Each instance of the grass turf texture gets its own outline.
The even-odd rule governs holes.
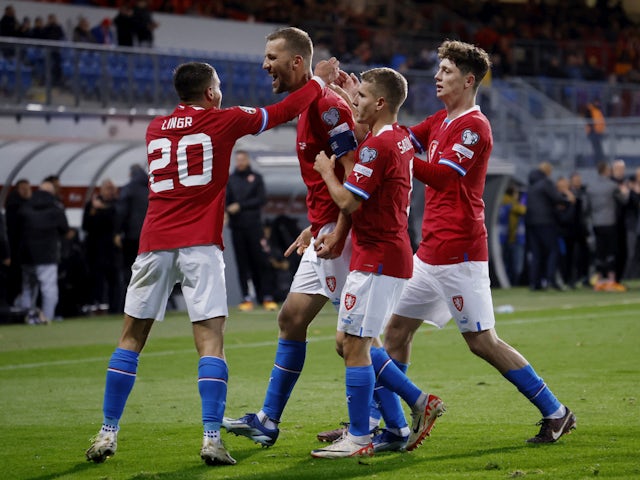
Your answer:
[[[8,325],[0,326],[0,476],[4,479],[266,479],[374,478],[379,479],[498,479],[528,477],[537,479],[640,478],[639,354],[640,334],[640,285],[636,281],[626,293],[593,292],[587,289],[565,292],[530,292],[526,289],[494,290],[494,305],[512,304],[516,312],[496,315],[498,334],[525,355],[558,397],[577,413],[578,429],[551,445],[528,445],[524,440],[538,432],[539,412],[490,366],[471,354],[452,322],[441,331],[425,324],[416,335],[409,374],[416,384],[442,397],[448,409],[422,447],[411,453],[382,453],[370,459],[323,460],[310,458],[309,451],[321,445],[314,437],[318,431],[334,428],[347,417],[344,395],[344,367],[334,350],[335,312],[327,306],[310,327],[307,363],[282,419],[280,437],[275,446],[266,450],[244,438],[222,433],[225,443],[238,462],[237,466],[207,467],[198,456],[201,440],[200,404],[196,382],[198,361],[186,315],[173,313],[154,327],[140,361],[137,381],[122,418],[117,454],[99,466],[83,459],[89,440],[100,428],[105,369],[121,327],[121,318],[108,316],[67,320],[47,326]],[[227,416],[237,416],[260,409],[273,360],[277,331],[275,314],[262,311],[241,313],[232,308],[227,325],[226,352],[230,370]]]

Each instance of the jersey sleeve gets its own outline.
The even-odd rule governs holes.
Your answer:
[[[263,108],[266,113],[265,123],[261,129],[256,133],[260,133],[265,130],[269,129],[293,119],[309,107],[312,102],[317,99],[324,89],[319,82],[313,78],[301,88],[293,92],[289,93],[285,99],[277,103]]]
[[[345,188],[366,201],[372,195],[384,176],[384,161],[385,155],[391,154],[386,149],[384,143],[376,137],[369,137],[358,151],[358,156],[357,161],[351,173],[347,179],[343,184]]]
[[[427,118],[418,124],[411,127],[406,128],[409,134],[409,136],[414,146],[416,153],[422,154],[426,152],[426,148],[428,141],[430,131],[432,122],[432,116]]]
[[[442,149],[438,159],[431,160],[440,165],[445,165],[457,172],[462,176],[466,175],[477,159],[482,157],[482,155],[491,145],[491,134],[486,124],[478,120],[475,116],[470,115],[458,122],[454,122],[451,126],[452,130],[449,133],[448,140],[446,145],[441,145]]]
[[[321,118],[321,124],[326,128],[326,132],[332,152],[338,158],[357,148],[357,142],[354,130],[355,126],[352,111],[343,99],[332,92],[321,98],[318,102],[318,112]]]

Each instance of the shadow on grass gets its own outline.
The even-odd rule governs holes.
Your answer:
[[[454,454],[425,456],[411,453],[382,453],[370,458],[366,457],[357,459],[325,459],[303,458],[292,464],[290,458],[286,459],[288,464],[285,468],[273,470],[273,466],[255,465],[250,473],[245,470],[252,462],[251,458],[264,452],[264,449],[246,450],[236,450],[234,455],[238,462],[238,466],[207,466],[202,463],[188,464],[178,470],[161,472],[155,471],[151,465],[148,472],[138,472],[125,477],[132,480],[175,480],[205,478],[211,472],[216,472],[228,479],[293,480],[314,480],[320,478],[369,478],[374,475],[383,478],[402,478],[402,471],[417,470],[424,471],[428,465],[434,467],[440,462],[473,458],[494,454],[502,454],[526,449],[528,445],[469,450]],[[66,470],[30,477],[29,480],[52,480],[62,477],[71,477],[90,478],[95,474],[95,478],[109,478],[114,472],[107,473],[98,465],[88,462],[78,463]],[[436,469],[441,471],[442,465]]]

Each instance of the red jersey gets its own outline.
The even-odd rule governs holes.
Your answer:
[[[412,249],[408,232],[408,217],[412,182],[411,177],[412,162],[415,152],[407,131],[396,124],[386,125],[374,136],[369,133],[357,151],[356,165],[344,184],[344,187],[364,200],[359,208],[352,213],[352,251],[350,270],[370,272],[400,278],[409,278],[412,274]]]
[[[354,122],[351,109],[341,97],[330,89],[325,89],[325,92],[300,115],[297,127],[297,152],[302,177],[307,189],[306,202],[308,217],[313,235],[317,236],[319,229],[328,223],[336,222],[339,214],[339,209],[332,199],[328,189],[320,174],[313,169],[316,156],[320,151],[324,151],[329,157],[335,152],[338,156],[337,145],[331,143],[332,131],[342,128],[354,131]],[[340,162],[336,162],[335,173],[341,183],[344,179],[344,169]],[[356,148],[355,142],[352,149]]]
[[[229,174],[230,157],[236,140],[248,134],[257,134],[295,117],[317,97],[323,89],[317,81],[309,81],[308,85],[289,95],[281,102],[263,108],[235,107],[224,109],[208,109],[180,104],[171,115],[158,117],[151,121],[146,135],[149,177],[149,203],[140,238],[139,253],[150,251],[171,249],[199,245],[216,244],[223,248],[222,236],[226,186]]]
[[[483,194],[488,164],[493,144],[491,129],[488,119],[482,114],[479,107],[475,106],[453,120],[448,120],[446,110],[440,110],[409,130],[427,153],[427,162],[449,166],[459,174],[458,180],[446,189],[439,191],[427,185],[425,192],[425,206],[422,227],[422,238],[417,254],[420,259],[429,264],[436,265],[453,264],[465,261],[488,261],[487,231],[485,225]]]

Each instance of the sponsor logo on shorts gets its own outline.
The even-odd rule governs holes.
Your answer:
[[[332,294],[335,290],[337,285],[336,277],[334,276],[329,276],[327,277],[326,278],[326,284],[328,288]]]
[[[461,295],[457,295],[453,297],[452,298],[452,302],[455,307],[458,311],[462,311],[464,303],[463,297]]]
[[[352,294],[348,293],[345,296],[345,298],[344,303],[347,310],[351,310],[354,306],[356,302],[356,296]]]

